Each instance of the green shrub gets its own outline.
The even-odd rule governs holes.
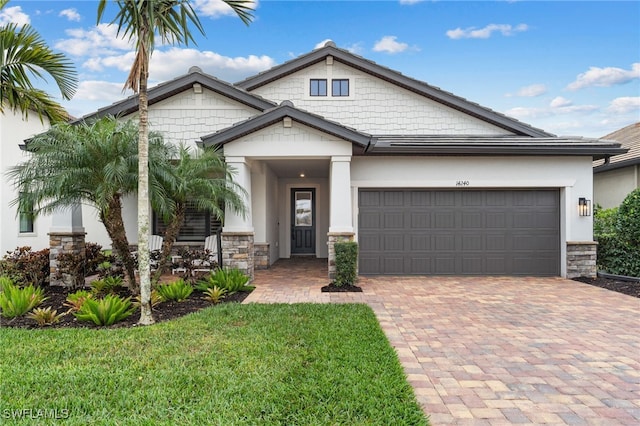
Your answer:
[[[0,276],[0,292],[2,292],[4,287],[6,284],[13,285],[13,281],[7,276]]]
[[[0,305],[2,316],[11,319],[25,314],[41,304],[45,299],[42,288],[31,285],[21,288],[17,286],[9,280],[3,283],[3,290],[0,294]]]
[[[61,317],[65,315],[64,313],[60,314],[57,314],[57,310],[53,310],[50,306],[45,308],[36,308],[32,310],[32,312],[27,315],[27,317],[33,319],[37,322],[39,326],[51,325],[59,322]]]
[[[627,245],[634,247],[640,247],[640,188],[638,188],[631,192],[623,201],[618,210],[616,226],[616,231]]]
[[[598,241],[597,254],[597,260],[598,268],[610,273],[639,277],[640,273],[640,189],[636,189],[627,196],[619,208],[605,209],[596,209],[594,213],[594,239]]]
[[[91,289],[92,293],[96,296],[103,296],[111,294],[115,294],[122,289],[124,285],[124,281],[122,277],[118,276],[107,276],[103,278],[96,280],[91,283]]]
[[[193,287],[182,279],[179,279],[171,283],[159,285],[155,288],[162,299],[162,300],[169,301],[169,300],[176,301],[180,302],[186,300],[190,296],[193,291]]]
[[[75,292],[68,294],[64,306],[68,306],[70,308],[68,312],[77,312],[88,298],[92,298],[93,294],[88,291],[84,290],[79,290]]]
[[[358,246],[356,242],[337,242],[334,247],[335,249],[335,259],[336,271],[334,284],[337,286],[350,285],[354,285],[356,281],[357,277]]]
[[[49,248],[33,252],[29,246],[22,247],[18,247],[11,252],[7,252],[0,263],[0,275],[4,275],[9,277],[17,284],[27,285],[31,284],[42,287],[46,285],[49,280],[50,271]]]
[[[200,290],[205,291],[210,288],[218,287],[226,290],[229,295],[239,291],[247,291],[251,289],[247,284],[249,280],[249,277],[236,268],[223,268],[221,269],[216,269],[198,283],[197,288]]]
[[[90,321],[99,326],[108,326],[127,318],[136,310],[129,298],[124,299],[119,296],[110,294],[101,299],[95,300],[91,298],[87,298],[84,303],[75,315],[78,320],[83,321]]]
[[[223,288],[216,286],[212,286],[214,287],[208,288],[204,291],[205,295],[203,298],[208,301],[214,304],[220,303],[222,298],[226,297],[227,290]]]

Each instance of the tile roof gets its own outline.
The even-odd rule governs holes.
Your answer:
[[[620,143],[622,147],[628,149],[628,152],[616,155],[611,157],[608,163],[603,160],[593,161],[594,173],[597,173],[624,167],[636,164],[640,164],[640,122],[635,123],[602,137],[603,140],[612,140]]]

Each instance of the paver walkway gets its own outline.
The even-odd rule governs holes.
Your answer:
[[[327,284],[325,260],[295,260],[280,260],[269,270],[256,272],[256,289],[244,302],[271,303],[316,302],[320,303],[361,302],[369,304],[375,312],[385,333],[397,352],[418,400],[434,425],[452,424],[497,425],[520,424],[617,425],[640,425],[640,299],[561,278],[457,277],[361,277],[359,283],[364,293],[321,293],[320,288]]]

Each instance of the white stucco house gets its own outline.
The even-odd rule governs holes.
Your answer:
[[[221,147],[227,162],[237,170],[235,179],[247,190],[250,212],[244,217],[227,213],[222,233],[224,262],[252,273],[254,269],[267,267],[279,259],[300,255],[329,259],[330,274],[335,241],[354,240],[359,243],[359,274],[414,274],[574,276],[595,274],[595,245],[592,234],[592,217],[578,205],[593,199],[592,161],[624,152],[618,143],[594,139],[560,138],[343,50],[329,42],[323,47],[232,85],[192,67],[187,74],[149,89],[151,127],[164,133],[167,140]],[[215,225],[206,215],[193,211],[181,240],[202,241]],[[137,111],[136,98],[129,98],[82,118],[89,119],[108,114],[131,118]],[[92,211],[83,210],[86,239],[106,246],[110,243]],[[135,242],[135,202],[126,205],[130,241]]]
[[[29,246],[34,250],[39,250],[50,247],[48,233],[52,225],[52,216],[42,216],[35,218],[28,214],[18,214],[15,207],[10,206],[10,202],[16,198],[17,194],[6,173],[14,166],[25,160],[27,155],[20,147],[24,140],[44,131],[49,128],[49,121],[45,116],[41,121],[36,112],[29,112],[25,117],[20,111],[14,111],[10,108],[5,108],[0,117],[0,258],[17,247]]]
[[[640,187],[640,121],[608,134],[602,139],[616,141],[621,143],[622,147],[629,149],[626,153],[614,156],[606,160],[598,160],[593,162],[594,184],[594,201],[605,209],[619,206],[629,193]]]

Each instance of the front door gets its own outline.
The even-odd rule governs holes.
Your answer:
[[[315,208],[315,189],[311,188],[293,188],[291,192],[291,254],[315,254],[315,229],[316,225]]]

